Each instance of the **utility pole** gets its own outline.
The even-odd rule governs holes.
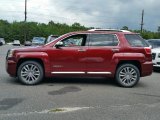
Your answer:
[[[25,30],[24,41],[27,41],[27,23],[26,25],[27,21],[27,0],[25,0]]]
[[[27,20],[27,0],[25,0],[25,23]]]
[[[143,31],[144,19],[143,21],[144,17],[144,10],[142,10],[142,14],[141,25],[140,23],[141,27],[141,34]]]

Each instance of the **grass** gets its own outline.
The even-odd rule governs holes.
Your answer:
[[[55,109],[53,109],[48,112],[62,112],[66,110],[59,108]]]

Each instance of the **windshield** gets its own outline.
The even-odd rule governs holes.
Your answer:
[[[45,40],[45,38],[41,37],[34,37],[32,41],[32,43],[37,43],[44,44]]]
[[[54,41],[55,41],[59,38],[64,37],[62,36],[66,36],[66,34],[62,35],[56,38],[52,41],[49,42],[45,45],[48,45]]]
[[[19,43],[21,41],[18,40],[14,40],[14,43]]]
[[[151,48],[156,48],[160,47],[160,39],[155,40],[155,39],[151,40],[148,40],[148,43],[153,47]]]
[[[48,43],[55,40],[55,39],[59,37],[57,36],[49,36],[46,42],[47,43]]]

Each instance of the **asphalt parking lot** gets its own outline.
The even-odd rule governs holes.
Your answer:
[[[116,120],[158,120],[160,117],[159,111],[160,111],[160,72],[153,72],[152,76],[142,78],[137,86],[133,88],[123,88],[119,87],[111,80],[107,80],[103,78],[60,78],[46,79],[42,84],[35,86],[28,86],[22,85],[18,82],[16,78],[12,78],[6,73],[5,68],[5,59],[6,53],[8,49],[13,48],[13,46],[4,46],[0,46],[0,120],[54,120]]]

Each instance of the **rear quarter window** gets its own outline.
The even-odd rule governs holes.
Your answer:
[[[148,43],[139,35],[137,34],[126,34],[125,37],[129,43],[132,47],[149,47]]]

